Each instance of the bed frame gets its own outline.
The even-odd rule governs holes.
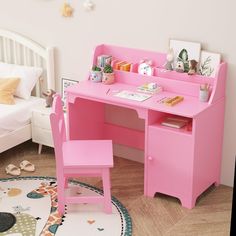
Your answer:
[[[46,48],[35,42],[17,33],[2,29],[0,29],[0,61],[13,64],[30,66],[34,66],[43,68],[43,73],[40,79],[36,85],[32,95],[40,97],[42,93],[42,90],[51,89],[55,90],[54,64],[54,47],[48,47]],[[27,125],[0,137],[0,153],[9,149],[19,144],[31,139],[31,124]]]

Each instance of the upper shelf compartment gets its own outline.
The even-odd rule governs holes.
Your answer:
[[[180,73],[173,71],[168,71],[163,68],[166,62],[166,53],[154,52],[140,49],[136,49],[124,47],[103,44],[99,45],[95,48],[92,65],[97,64],[97,57],[101,55],[111,55],[113,58],[126,61],[135,65],[144,59],[151,60],[154,67],[154,72],[152,76],[147,76],[141,75],[137,73],[137,67],[134,67],[131,72],[119,71],[115,71],[116,75],[116,80],[119,82],[136,85],[139,85],[148,82],[153,81],[157,82],[161,86],[163,86],[163,89],[167,91],[179,93],[186,95],[197,97],[199,94],[200,84],[209,84],[211,89],[210,92],[210,97],[208,103],[211,104],[221,98],[225,96],[225,84],[226,80],[227,64],[223,62],[219,66],[215,78],[198,75],[189,75],[186,73]]]

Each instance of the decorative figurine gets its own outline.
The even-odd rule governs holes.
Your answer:
[[[173,70],[173,68],[174,54],[173,49],[170,49],[167,54],[167,58],[166,56],[167,61],[165,65],[165,69],[168,70]]]
[[[190,60],[189,63],[189,69],[188,74],[191,75],[195,74],[197,71],[197,66],[198,62],[195,60]]]
[[[83,4],[84,7],[86,11],[90,11],[94,9],[95,5],[91,0],[86,0]]]
[[[71,17],[73,13],[73,9],[70,4],[65,1],[63,4],[62,9],[61,7],[61,12],[62,16],[67,17]]]
[[[183,73],[184,71],[184,63],[182,61],[178,61],[176,62],[175,71],[178,72]]]
[[[141,60],[138,67],[138,73],[144,75],[151,75],[149,76],[153,75],[153,70],[152,61],[150,60],[144,59],[146,60]]]
[[[56,92],[54,90],[51,89],[47,90],[48,91],[42,93],[46,98],[46,107],[51,107],[53,102],[53,96]]]

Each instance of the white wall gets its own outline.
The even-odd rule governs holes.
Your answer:
[[[161,51],[166,52],[169,38],[181,39],[201,42],[204,49],[221,53],[224,59],[229,65],[227,85],[227,97],[225,119],[225,125],[222,170],[222,183],[233,186],[234,164],[236,149],[236,113],[235,109],[236,95],[235,91],[236,85],[236,32],[235,28],[236,16],[235,12],[236,4],[234,0],[217,1],[213,0],[200,0],[196,1],[190,0],[169,1],[149,0],[93,0],[96,5],[95,11],[91,12],[84,11],[83,4],[84,0],[70,0],[75,9],[75,13],[73,18],[64,18],[60,16],[60,10],[63,0],[8,0],[6,1],[0,0],[0,27],[15,31],[27,36],[39,42],[43,45],[54,45],[58,48],[56,54],[57,86],[59,90],[61,77],[66,77],[77,80],[84,79],[91,62],[91,58],[92,50],[96,44],[104,43],[115,44],[123,46]]]

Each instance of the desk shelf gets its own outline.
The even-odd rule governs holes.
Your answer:
[[[154,124],[150,125],[149,124],[149,129],[152,129],[156,130],[154,129],[158,130],[155,132],[159,132],[159,130],[165,130],[167,132],[174,133],[178,135],[180,134],[190,136],[192,135],[192,131],[188,130],[186,126],[182,127],[183,128],[178,128],[168,127],[161,124],[161,122],[157,123]]]

